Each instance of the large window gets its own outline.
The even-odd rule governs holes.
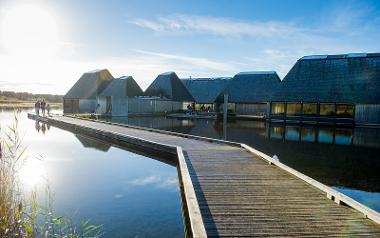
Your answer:
[[[353,117],[354,109],[353,105],[346,105],[340,104],[342,105],[337,105],[337,109],[336,113],[337,117],[347,118],[351,118]]]
[[[287,108],[286,113],[287,111],[287,116],[297,116],[301,115],[301,104],[299,103],[287,103]]]
[[[306,115],[310,115],[310,116],[318,114],[317,113],[317,104],[315,103],[304,103],[303,106],[303,114]]]
[[[285,103],[272,103],[271,108],[271,114],[274,115],[284,115],[285,111]]]
[[[335,104],[320,104],[320,115],[323,116],[334,116],[335,114]]]

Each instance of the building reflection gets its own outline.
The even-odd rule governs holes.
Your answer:
[[[271,156],[277,155],[281,162],[329,186],[342,187],[374,192],[380,192],[380,160],[377,159],[380,152],[380,129],[368,128],[334,127],[311,125],[289,125],[282,123],[267,123],[263,121],[245,121],[239,120],[227,122],[227,126],[223,129],[223,123],[215,120],[201,119],[179,119],[160,117],[149,117],[145,118],[129,118],[127,123],[124,118],[114,118],[119,123],[125,123],[142,126],[219,139],[227,138],[227,140],[247,144]]]
[[[269,128],[268,138],[272,139],[276,139],[292,141],[322,143],[342,145],[352,145],[357,146],[376,147],[380,147],[380,129],[372,128],[351,128],[329,127],[307,126],[293,126],[270,124]]]

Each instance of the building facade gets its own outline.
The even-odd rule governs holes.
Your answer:
[[[224,95],[228,95],[229,109],[233,111],[237,114],[246,115],[253,115],[266,117],[268,110],[268,103],[272,94],[273,94],[280,84],[281,80],[275,71],[254,71],[250,72],[242,72],[235,75],[225,89],[218,98],[218,102],[223,102]]]
[[[97,98],[97,103],[98,101],[96,113],[101,114],[112,116],[128,116],[129,112],[129,108],[130,100],[135,97],[143,95],[143,91],[133,78],[134,77],[128,76],[122,76],[124,77],[117,78],[112,80],[105,89],[101,92]]]
[[[196,111],[200,111],[202,106],[207,109],[214,112],[217,108],[217,100],[218,96],[222,93],[230,82],[232,78],[230,77],[220,77],[216,78],[197,78],[181,79],[181,80],[187,89],[190,93],[194,100],[195,108]]]
[[[306,56],[298,60],[283,80],[280,86],[272,96],[270,100],[270,116],[272,121],[282,120],[300,122],[342,123],[359,124],[380,124],[380,53],[375,53],[369,54],[363,53],[358,54],[328,55]]]
[[[97,107],[97,97],[108,85],[114,78],[111,74],[106,68],[101,70],[96,70],[84,73],[76,83],[72,87],[66,94],[63,98],[63,109],[64,113],[94,113]]]

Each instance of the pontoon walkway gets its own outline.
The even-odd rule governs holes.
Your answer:
[[[142,150],[147,149],[153,150],[158,154],[171,153],[178,161],[178,170],[184,216],[186,223],[186,233],[188,237],[323,237],[327,236],[340,237],[380,237],[380,217],[378,213],[318,182],[243,144],[233,143],[211,139],[145,128],[140,128],[62,116],[47,117],[38,119],[49,124],[79,133],[89,134],[110,142],[117,140],[134,145]],[[29,114],[29,118],[36,119],[35,115]]]

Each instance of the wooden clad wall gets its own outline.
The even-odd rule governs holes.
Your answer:
[[[235,110],[235,112],[238,114],[251,115],[266,115],[267,111],[267,104],[265,103],[247,104],[240,103],[236,103]]]
[[[129,113],[157,113],[170,112],[174,112],[179,110],[182,109],[182,102],[179,102],[167,100],[146,99],[132,98],[128,100],[128,107]]]
[[[356,123],[375,124],[380,124],[380,104],[357,104],[355,107],[355,121]]]

